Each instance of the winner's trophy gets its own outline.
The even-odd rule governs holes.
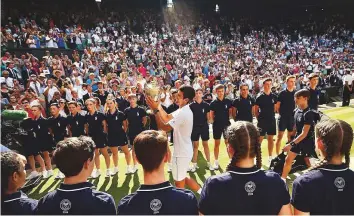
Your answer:
[[[153,100],[157,102],[160,98],[159,97],[160,88],[157,83],[153,81],[154,82],[148,83],[150,84],[145,84],[145,93],[146,95],[151,97]]]

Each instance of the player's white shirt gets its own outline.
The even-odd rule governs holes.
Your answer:
[[[174,148],[173,157],[177,157],[192,158],[193,154],[193,147],[191,139],[191,137],[193,126],[193,114],[191,110],[189,105],[185,105],[184,107],[180,108],[171,114],[174,117],[168,123],[173,129]]]

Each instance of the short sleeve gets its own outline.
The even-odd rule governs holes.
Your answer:
[[[216,108],[215,101],[212,101],[210,105],[210,110],[212,111],[216,111]]]
[[[295,208],[303,212],[310,212],[311,208],[310,209],[311,203],[311,192],[310,187],[307,187],[301,183],[301,178],[297,178],[294,182],[293,184],[292,195],[291,203],[294,207]]]
[[[106,120],[106,116],[102,113],[100,111],[98,114],[100,121],[102,121]]]
[[[205,111],[206,113],[210,112],[210,105],[207,103],[205,103]]]
[[[278,100],[277,101],[281,103],[282,103],[283,99],[284,91],[281,91],[278,96]]]
[[[309,111],[305,113],[304,116],[304,124],[307,125],[313,125],[314,123],[314,113],[311,111]]]
[[[127,119],[125,114],[122,112],[118,112],[118,118],[121,119],[126,120]]]
[[[141,116],[144,117],[148,114],[146,112],[145,109],[141,108],[139,111]]]
[[[254,106],[255,104],[255,99],[252,97],[250,97],[251,105]]]
[[[194,192],[190,192],[190,196],[189,194],[190,200],[188,202],[189,207],[187,208],[187,212],[185,212],[185,214],[192,215],[199,215],[198,202],[196,196],[192,193]]]
[[[234,99],[234,101],[232,102],[232,106],[236,108],[237,109],[238,108],[238,104],[239,98],[238,98]]]
[[[279,175],[279,183],[280,181],[279,185],[281,185],[279,191],[280,189],[279,194],[282,205],[286,205],[290,203],[290,196],[287,185],[286,184],[280,177]]]
[[[202,189],[202,190],[199,201],[198,205],[199,209],[200,212],[205,215],[212,214],[213,214],[213,207],[214,201],[213,203],[212,197],[210,193],[210,177],[205,183]]]
[[[262,101],[261,103],[262,99],[261,95],[260,95],[256,98],[256,102],[255,105],[260,106],[261,106],[261,105]]]
[[[185,122],[185,117],[181,111],[181,109],[180,109],[170,114],[173,116],[173,120],[172,118],[168,123],[171,127],[175,129],[175,128],[179,126]]]

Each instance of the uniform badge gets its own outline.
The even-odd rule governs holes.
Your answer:
[[[334,182],[334,184],[338,189],[338,191],[343,191],[343,189],[345,186],[345,182],[344,178],[340,177],[337,177]]]
[[[60,122],[58,122],[58,127],[60,127]]]
[[[79,125],[78,121],[76,121],[76,124]]]
[[[37,133],[33,132],[33,135],[36,139],[36,134]]]
[[[153,199],[150,203],[150,207],[153,212],[153,214],[158,214],[160,209],[161,209],[162,205],[162,202],[158,199]]]
[[[228,108],[226,104],[225,107],[226,110]]]
[[[138,111],[137,116],[139,116],[139,112]]]
[[[97,116],[96,115],[95,120],[97,120]]]
[[[68,212],[71,208],[71,202],[67,199],[63,199],[60,203],[60,207],[64,214],[67,214]]]
[[[115,119],[118,120],[118,117],[116,115]]]
[[[202,109],[203,114],[204,113],[204,109]]]
[[[38,125],[38,129],[40,129],[40,125]]]
[[[246,183],[245,186],[245,190],[248,194],[249,196],[252,195],[256,188],[256,184],[254,182],[250,181]]]

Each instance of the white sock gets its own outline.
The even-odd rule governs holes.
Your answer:
[[[202,190],[202,188],[201,188],[196,192],[199,194],[201,194]]]

